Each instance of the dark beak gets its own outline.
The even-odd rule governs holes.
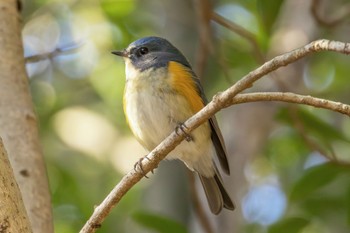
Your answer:
[[[123,57],[128,57],[128,52],[126,50],[123,50],[119,51],[112,51],[111,53],[118,56]]]

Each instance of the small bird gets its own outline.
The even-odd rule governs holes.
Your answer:
[[[207,103],[201,84],[184,55],[166,39],[152,36],[139,39],[132,43],[124,50],[111,52],[116,55],[123,57],[125,62],[126,81],[123,102],[124,112],[131,130],[139,142],[146,150],[151,151],[172,132],[179,129],[184,130],[183,122],[203,108]],[[190,135],[186,135],[186,141],[181,142],[173,151],[168,154],[167,159],[178,159],[184,162],[187,167],[198,174],[206,195],[211,212],[216,215],[220,213],[223,207],[232,211],[235,207],[224,186],[220,174],[213,160],[215,153],[225,174],[230,173],[224,141],[215,117],[211,117],[208,121],[192,131]]]

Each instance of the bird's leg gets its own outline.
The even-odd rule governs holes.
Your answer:
[[[181,130],[185,135],[185,140],[188,142],[193,141],[193,137],[184,130],[188,128],[182,123],[180,123],[176,126],[175,130],[176,134],[177,134],[179,135],[178,131]]]
[[[140,158],[134,165],[134,169],[137,173],[138,169],[136,168],[139,168],[139,170],[142,174],[144,177],[149,178],[146,174],[143,168],[142,163],[143,160],[146,159],[150,161],[150,160],[147,156],[147,155],[145,156]],[[151,173],[154,174],[154,170],[152,168]]]

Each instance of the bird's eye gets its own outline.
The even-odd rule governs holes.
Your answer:
[[[144,47],[141,47],[138,51],[141,56],[147,54],[149,52],[148,48]]]

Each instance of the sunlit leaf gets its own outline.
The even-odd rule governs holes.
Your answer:
[[[298,217],[294,217],[292,218],[284,219],[269,227],[268,233],[282,233],[280,232],[287,233],[297,233],[299,232],[305,227],[309,224],[309,220],[302,218]]]
[[[159,233],[187,233],[185,226],[171,219],[158,215],[145,212],[135,212],[132,217],[135,221],[147,228],[154,230]]]

